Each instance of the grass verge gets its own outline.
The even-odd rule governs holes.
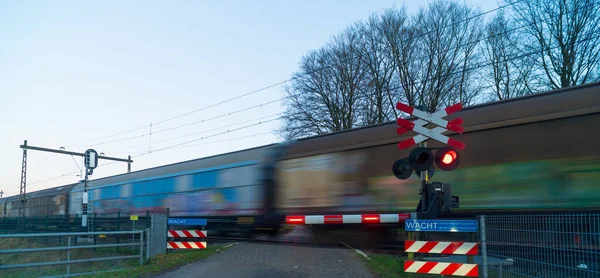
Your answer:
[[[182,250],[161,255],[151,259],[141,266],[137,266],[127,270],[112,272],[102,273],[94,275],[90,275],[80,276],[89,278],[94,277],[141,277],[159,274],[174,270],[180,267],[209,257],[231,246],[232,245],[221,245],[206,246],[208,248],[201,250]]]
[[[376,254],[368,255],[369,259],[367,259],[362,256],[357,254],[365,263],[367,267],[372,273],[378,277],[385,278],[391,277],[396,278],[419,278],[432,277],[435,275],[424,275],[404,272],[404,264],[405,258],[400,257],[391,255]]]

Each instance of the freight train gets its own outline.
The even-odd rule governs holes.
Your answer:
[[[415,211],[419,198],[419,179],[414,175],[406,180],[399,180],[392,174],[392,165],[397,159],[407,157],[410,150],[399,150],[396,144],[415,134],[396,135],[396,122],[382,124],[302,139],[284,144],[273,144],[89,181],[90,203],[94,212],[102,215],[133,214],[147,211],[164,213],[167,207],[171,216],[208,218],[210,223],[223,223],[223,229],[242,227],[257,230],[277,231],[288,215],[396,214]],[[461,165],[454,171],[436,171],[433,180],[451,184],[453,194],[460,197],[460,206],[454,212],[463,213],[545,211],[552,210],[571,211],[598,210],[600,205],[600,128],[600,82],[468,107],[446,118],[464,118],[465,133],[448,135],[465,143],[467,148],[461,152]],[[27,193],[26,216],[69,215],[81,214],[82,182]],[[0,216],[17,217],[20,203],[18,195],[0,199]],[[428,147],[442,147],[430,139]]]

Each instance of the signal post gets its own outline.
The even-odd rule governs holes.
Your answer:
[[[461,118],[450,121],[444,120],[443,117],[462,110],[462,105],[458,103],[435,113],[428,113],[398,102],[396,108],[404,112],[420,118],[413,122],[401,118],[397,119],[397,134],[401,135],[413,130],[417,135],[398,143],[398,149],[405,149],[420,143],[423,145],[412,150],[408,158],[399,159],[393,165],[393,173],[399,179],[408,179],[412,174],[413,170],[421,179],[421,199],[417,208],[418,219],[436,219],[441,212],[450,211],[454,207],[458,207],[458,197],[451,195],[450,185],[439,182],[428,183],[435,171],[434,164],[440,169],[446,171],[451,171],[457,168],[460,163],[460,153],[455,149],[464,150],[465,144],[455,139],[447,137],[441,133],[451,130],[460,134],[464,133],[463,122]],[[433,139],[448,146],[440,148],[426,148],[427,139]],[[425,126],[431,123],[439,125],[431,130]],[[442,207],[436,202],[441,197]],[[434,156],[432,150],[437,150]]]
[[[413,130],[417,135],[398,143],[398,149],[405,149],[420,143],[420,146],[412,150],[407,158],[398,159],[393,165],[392,170],[397,179],[407,179],[412,175],[413,169],[421,181],[420,200],[416,209],[417,219],[405,222],[405,230],[409,232],[406,249],[410,258],[404,265],[405,272],[451,275],[456,276],[478,276],[478,266],[472,263],[472,255],[477,254],[477,244],[465,243],[415,241],[411,232],[427,231],[427,227],[420,227],[427,221],[434,221],[435,226],[452,225],[448,232],[472,232],[477,230],[477,220],[466,222],[471,225],[470,229],[464,230],[455,226],[457,221],[437,220],[416,220],[420,219],[437,219],[442,212],[449,212],[460,205],[458,196],[452,196],[450,184],[439,182],[429,183],[429,179],[434,175],[435,169],[434,164],[439,169],[445,171],[452,171],[460,165],[460,155],[458,151],[466,149],[464,143],[444,135],[443,132],[452,131],[460,134],[464,133],[463,121],[460,117],[451,121],[444,120],[443,118],[462,109],[462,105],[458,103],[434,113],[428,113],[398,102],[396,108],[420,119],[413,122],[401,118],[397,119],[397,134],[401,135]],[[413,261],[414,253],[427,253],[440,246],[434,253],[453,254],[457,251],[470,255],[467,264]],[[429,139],[433,139],[447,145],[441,148],[428,148],[425,141]],[[471,247],[467,250],[450,250],[452,246],[460,246],[464,244]],[[430,123],[439,126],[432,129],[426,128]],[[419,248],[426,245],[428,248]]]

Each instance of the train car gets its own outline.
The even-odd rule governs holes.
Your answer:
[[[119,211],[122,215],[133,214],[143,214],[147,211],[165,213],[168,207],[170,217],[195,217],[208,219],[211,231],[238,232],[242,230],[246,232],[256,229],[265,229],[276,230],[275,223],[268,220],[273,218],[273,182],[269,182],[271,176],[264,172],[274,167],[278,145],[270,145],[261,147],[198,159],[94,180],[88,181],[89,199],[93,212],[103,217],[115,217]],[[71,189],[69,211],[70,215],[81,214],[83,183],[79,183]]]
[[[452,184],[452,194],[460,197],[460,207],[454,211],[466,213],[555,210],[600,210],[600,144],[596,143],[600,135],[600,129],[595,128],[600,122],[600,83],[596,83],[469,107],[448,117],[447,119],[464,118],[465,134],[450,134],[451,137],[466,143],[466,149],[460,152],[460,167],[452,172],[436,171],[432,180]],[[420,179],[414,174],[408,180],[399,180],[392,174],[392,165],[398,159],[407,157],[411,149],[399,150],[396,144],[416,134],[410,133],[399,137],[396,132],[397,125],[393,122],[298,140],[283,159],[277,174],[280,180],[277,196],[276,210],[285,215],[330,215],[413,212],[416,208],[419,200]],[[434,140],[428,140],[428,147],[443,147]]]
[[[26,197],[27,201],[24,212],[26,217],[34,216],[39,217],[50,216],[67,215],[68,211],[69,191],[72,189],[73,185],[65,185],[63,186],[55,187],[37,191],[27,193]],[[7,217],[19,217],[19,209],[21,206],[20,195],[5,198],[4,209],[3,215]]]

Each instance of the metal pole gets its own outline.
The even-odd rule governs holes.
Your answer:
[[[128,163],[127,161],[128,165],[128,170],[127,170],[129,174],[131,171],[131,157],[129,154],[128,159]]]
[[[147,241],[146,248],[146,260],[149,260],[150,258],[150,249],[151,243],[150,245],[151,239],[150,228],[146,228],[146,235],[147,233],[146,240]]]
[[[24,143],[22,147],[23,148],[22,167],[21,181],[20,188],[20,201],[19,214],[19,218],[24,221],[25,215],[26,192],[26,183],[27,161],[27,140],[24,140]]]
[[[67,252],[67,262],[70,262],[71,254],[71,250],[69,249]],[[68,263],[67,266],[67,275],[70,275],[70,263]],[[71,245],[71,237],[68,237],[68,246],[70,247]]]
[[[422,211],[426,212],[427,211],[429,207],[428,198],[428,190],[427,186],[428,182],[428,170],[425,170],[425,171],[421,173],[421,182],[422,202]],[[426,141],[422,143],[421,144],[422,147],[427,147],[427,143]]]
[[[0,190],[0,198],[2,198],[3,194],[4,194],[2,190]]]
[[[135,233],[134,234],[135,230],[135,222],[137,221],[133,220],[131,221],[133,221],[132,228],[132,243],[134,243]],[[134,251],[134,246],[132,246],[132,254]]]
[[[88,182],[88,171],[86,168],[86,172],[84,182],[84,191],[82,197],[82,203],[83,201],[82,208],[82,227],[86,227],[87,225],[87,216],[88,196],[87,186]]]
[[[481,214],[480,218],[481,232],[482,249],[483,269],[483,277],[486,278],[488,277],[488,263],[487,250],[486,237],[485,216]],[[501,272],[500,275],[502,275]]]
[[[140,265],[143,265],[143,261],[144,255],[143,257],[144,251],[144,247],[143,249],[144,241],[143,231],[141,231],[140,236]]]

